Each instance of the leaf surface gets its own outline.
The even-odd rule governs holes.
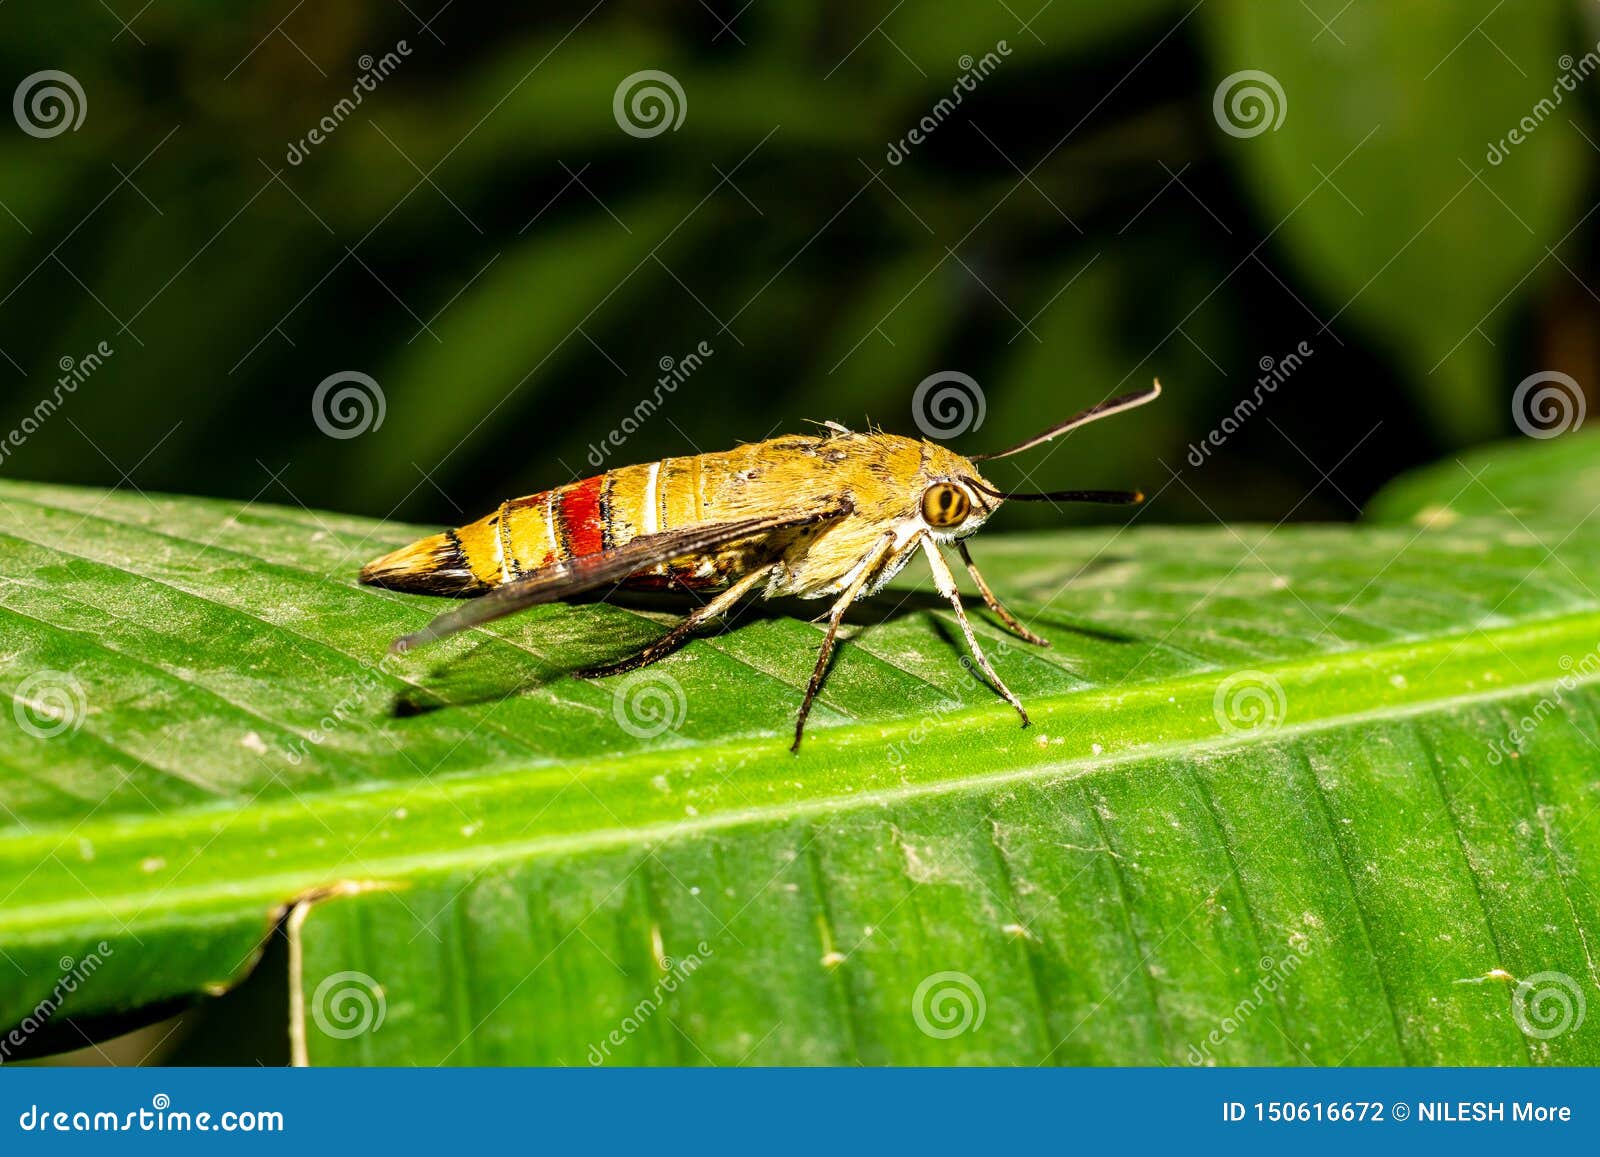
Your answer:
[[[626,653],[661,631],[666,611],[601,603],[547,606],[397,661],[382,661],[387,641],[424,623],[441,604],[357,587],[355,566],[422,529],[271,506],[0,484],[0,680],[14,700],[0,743],[0,1022],[22,1022],[57,986],[67,961],[99,960],[61,1014],[127,1010],[236,983],[274,923],[288,917],[297,1054],[311,1062],[454,1063],[1595,1063],[1600,1033],[1591,1021],[1531,1036],[1516,981],[1554,971],[1592,998],[1600,890],[1594,695],[1600,602],[1588,588],[1600,542],[1571,495],[1549,513],[1475,508],[1419,524],[1405,515],[1404,479],[1391,524],[1183,530],[1143,527],[976,539],[973,551],[1005,598],[1056,645],[1040,651],[1010,639],[979,609],[978,635],[1035,720],[1029,729],[968,670],[951,617],[912,574],[858,610],[798,758],[784,738],[821,634],[791,607],[761,608],[634,679],[582,683],[565,671]],[[1523,501],[1544,469],[1600,498],[1594,452],[1576,437],[1507,455],[1483,481]]]

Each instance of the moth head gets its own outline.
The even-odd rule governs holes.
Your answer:
[[[1146,404],[1160,395],[1161,389],[1158,380],[1148,389],[1106,400],[1006,449],[972,456],[967,461],[971,472],[958,475],[958,481],[970,489],[970,496],[981,506],[983,519],[1002,502],[1009,500],[1051,502],[1088,502],[1106,504],[1131,504],[1143,502],[1143,493],[1136,491],[1079,490],[1038,493],[1005,492],[978,476],[975,464],[1011,456],[1041,445],[1089,423]]]
[[[927,440],[921,444],[921,490],[917,497],[916,517],[936,541],[949,544],[973,534],[1003,502],[1010,500],[1045,502],[1086,502],[1106,504],[1129,504],[1143,502],[1143,494],[1137,491],[1077,490],[1037,493],[1009,492],[996,486],[981,475],[978,464],[1022,453],[1102,418],[1141,406],[1158,397],[1162,389],[1157,381],[1150,388],[1103,401],[1009,448],[965,457]]]
[[[907,512],[939,542],[950,543],[968,536],[980,528],[999,503],[977,488],[988,485],[971,459],[934,443],[924,443],[921,448],[922,465],[914,477],[909,495],[911,509]]]

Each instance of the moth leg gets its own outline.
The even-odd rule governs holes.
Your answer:
[[[704,604],[690,612],[681,622],[635,655],[611,664],[581,669],[572,673],[579,678],[598,678],[625,673],[654,663],[684,646],[698,629],[706,623],[725,614],[753,587],[771,573],[773,567],[761,567],[748,573]]]
[[[828,624],[815,666],[807,686],[796,720],[794,740],[790,750],[797,753],[802,740],[804,727],[814,700],[823,682],[842,618],[848,608],[855,600],[871,575],[877,570],[893,543],[893,532],[884,535],[880,543],[863,561],[855,577],[828,613]]]
[[[1028,629],[1002,604],[983,578],[970,554],[966,542],[958,542],[958,549],[967,569],[985,602],[992,612],[1014,633],[1027,642],[1044,647],[1050,647],[1051,643]]]
[[[973,657],[992,685],[1020,714],[1024,728],[1029,725],[1030,720],[1021,702],[999,677],[980,648],[962,605],[953,575],[937,547],[928,537],[919,540],[929,561],[936,587],[952,605]]]

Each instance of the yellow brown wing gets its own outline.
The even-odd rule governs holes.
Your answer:
[[[437,617],[425,629],[397,640],[392,650],[401,652],[539,604],[551,602],[614,583],[666,561],[714,551],[733,543],[836,519],[848,513],[848,509],[833,509],[764,518],[752,518],[729,523],[705,524],[636,537],[627,544],[546,566],[519,580],[502,585],[481,598]]]

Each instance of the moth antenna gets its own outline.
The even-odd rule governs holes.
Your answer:
[[[1157,379],[1150,388],[1103,401],[1028,439],[1001,451],[969,455],[969,460],[978,461],[1000,459],[1034,448],[1074,429],[1112,415],[1142,406],[1160,396],[1161,386]]]

